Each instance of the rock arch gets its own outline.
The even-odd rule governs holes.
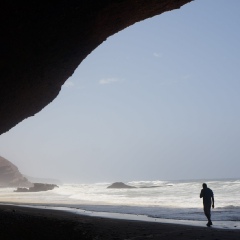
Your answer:
[[[54,99],[58,94],[61,89],[62,84],[72,75],[74,71],[86,56],[110,36],[119,31],[137,22],[171,10],[179,8],[183,5],[193,0],[90,0],[60,0],[56,3],[51,1],[47,2],[43,2],[38,0],[24,1],[13,0],[11,1],[5,0],[1,3],[0,12],[2,26],[1,31],[1,40],[0,49],[1,53],[0,90],[0,134],[6,132],[24,119],[37,113]]]

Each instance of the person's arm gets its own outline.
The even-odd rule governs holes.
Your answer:
[[[212,208],[214,208],[214,196],[212,196]]]
[[[203,196],[203,190],[201,190],[200,197],[201,199]]]

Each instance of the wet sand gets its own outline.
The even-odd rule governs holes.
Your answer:
[[[81,215],[77,215],[73,213],[69,212],[54,210],[33,208],[10,205],[0,205],[0,239],[3,240],[7,239],[11,240],[40,239],[50,239],[54,240],[67,239],[77,239],[108,240],[112,239],[131,240],[159,239],[164,240],[174,240],[172,239],[185,240],[201,240],[240,240],[240,230],[219,229],[213,228],[182,225],[161,223],[146,222],[140,221],[114,219],[98,217],[92,217]]]

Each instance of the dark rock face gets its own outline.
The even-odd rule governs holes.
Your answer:
[[[74,0],[44,1],[35,0],[29,1],[9,0],[2,0],[0,6],[1,33],[0,44],[0,54],[1,58],[0,67],[0,134],[5,132],[27,117],[32,116],[41,110],[57,96],[64,82],[72,75],[74,71],[87,55],[110,36],[127,27],[137,22],[171,10],[179,8],[183,5],[193,0],[100,0]]]
[[[135,187],[127,185],[121,182],[116,182],[111,185],[106,188],[135,188]]]
[[[33,186],[29,188],[20,188],[22,187],[16,188],[18,189],[13,192],[36,192],[45,191],[52,190],[56,187],[58,187],[58,186],[54,184],[38,183],[34,183],[34,186]]]
[[[6,159],[0,156],[0,187],[28,187],[32,185],[32,183],[31,183],[21,174],[16,166]]]

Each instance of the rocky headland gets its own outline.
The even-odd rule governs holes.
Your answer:
[[[28,178],[23,175],[15,165],[8,160],[0,156],[0,187],[4,188],[9,187],[15,187],[18,189],[13,192],[35,192],[52,190],[57,187],[59,187],[55,184],[52,184],[44,182],[45,183],[32,183],[34,182],[28,180]]]
[[[23,176],[15,165],[6,159],[0,156],[0,187],[31,187],[32,185],[32,184],[27,178]]]

